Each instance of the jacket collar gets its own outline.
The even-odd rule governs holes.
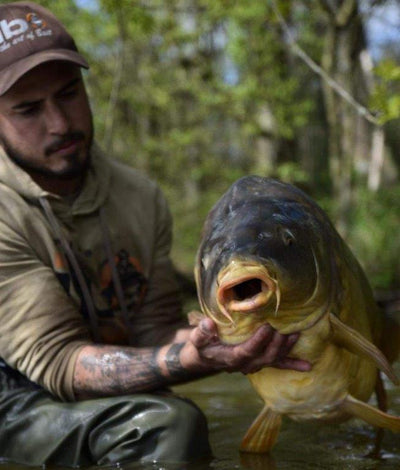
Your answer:
[[[46,197],[49,201],[55,213],[61,216],[67,212],[71,216],[89,214],[98,210],[108,196],[110,181],[110,165],[108,160],[95,143],[91,149],[91,164],[85,179],[82,189],[72,204],[57,195],[47,192],[34,182],[30,175],[13,162],[0,147],[0,182],[15,191],[25,199],[30,201],[31,203],[38,204],[39,198]]]

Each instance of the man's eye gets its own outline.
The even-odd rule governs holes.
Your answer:
[[[23,116],[29,116],[37,114],[39,110],[39,107],[37,106],[28,106],[30,107],[23,108],[19,110],[19,114]]]
[[[60,98],[68,98],[76,96],[78,93],[78,92],[77,88],[74,88],[65,90],[61,93],[60,94]]]

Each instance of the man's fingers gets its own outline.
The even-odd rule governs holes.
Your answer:
[[[294,345],[297,341],[300,335],[299,333],[293,333],[291,334],[290,334],[286,337],[285,354],[288,354]]]
[[[274,329],[268,324],[264,324],[256,330],[256,332],[249,339],[238,345],[239,352],[245,357],[254,357],[262,353],[272,337]]]
[[[203,318],[200,322],[198,326],[192,330],[191,334],[190,339],[196,348],[201,348],[205,346],[216,342],[217,338],[217,329],[215,324],[212,320],[208,318]]]
[[[275,346],[275,348],[276,356],[275,360],[277,361],[278,360],[287,356],[297,341],[299,337],[299,333],[295,333],[287,335],[283,335],[280,345],[278,343],[274,343],[279,346],[277,351]]]
[[[285,358],[280,360],[274,364],[272,366],[281,369],[289,369],[301,372],[305,372],[310,371],[312,367],[310,363],[307,361],[287,357]]]
[[[242,343],[235,345],[227,345],[222,343],[219,339],[217,326],[213,320],[209,318],[203,318],[197,327],[193,329],[190,336],[190,340],[194,346],[198,349],[200,355],[207,363],[212,364],[215,370],[238,371],[245,373],[252,373],[256,372],[262,368],[269,366],[284,369],[290,369],[298,371],[309,371],[312,365],[306,361],[287,357],[288,354],[298,339],[299,334],[282,335],[268,324],[261,325],[252,336]]]
[[[286,337],[282,335],[276,331],[274,331],[272,338],[267,347],[264,354],[264,360],[268,363],[272,363],[276,361],[281,355],[281,350],[286,341]]]

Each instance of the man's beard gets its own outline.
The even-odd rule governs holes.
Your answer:
[[[93,131],[90,136],[87,154],[82,162],[79,158],[79,151],[68,156],[68,167],[65,168],[59,171],[44,167],[28,159],[20,152],[11,145],[4,136],[0,136],[0,141],[1,145],[8,156],[13,162],[28,173],[31,174],[35,174],[44,176],[50,179],[63,180],[72,180],[80,176],[84,176],[89,168],[91,159],[90,150],[93,138]],[[72,132],[56,140],[43,151],[45,155],[50,158],[53,150],[64,143],[73,140],[83,140],[85,136],[82,132],[78,131],[76,132]]]

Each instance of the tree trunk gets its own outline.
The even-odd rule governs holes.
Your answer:
[[[277,136],[277,126],[275,118],[272,112],[267,105],[264,104],[259,111],[258,122],[260,131],[258,136],[256,138],[254,160],[252,170],[255,174],[266,176],[271,176],[276,168],[278,161],[279,142]]]
[[[380,127],[376,127],[373,134],[371,154],[371,160],[369,168],[368,179],[368,189],[372,191],[377,191],[381,185],[382,173],[384,161],[384,130]]]
[[[368,163],[367,149],[370,148],[372,127],[349,103],[343,100],[329,84],[323,81],[323,90],[326,113],[329,130],[329,144],[330,176],[332,184],[333,196],[337,204],[336,222],[340,231],[345,234],[347,230],[353,196],[352,180],[356,173],[367,175]],[[326,73],[359,102],[364,103],[368,95],[366,79],[360,59],[365,46],[365,41],[363,25],[359,14],[357,0],[320,0],[321,5],[327,13],[328,20],[322,62],[322,66]]]

